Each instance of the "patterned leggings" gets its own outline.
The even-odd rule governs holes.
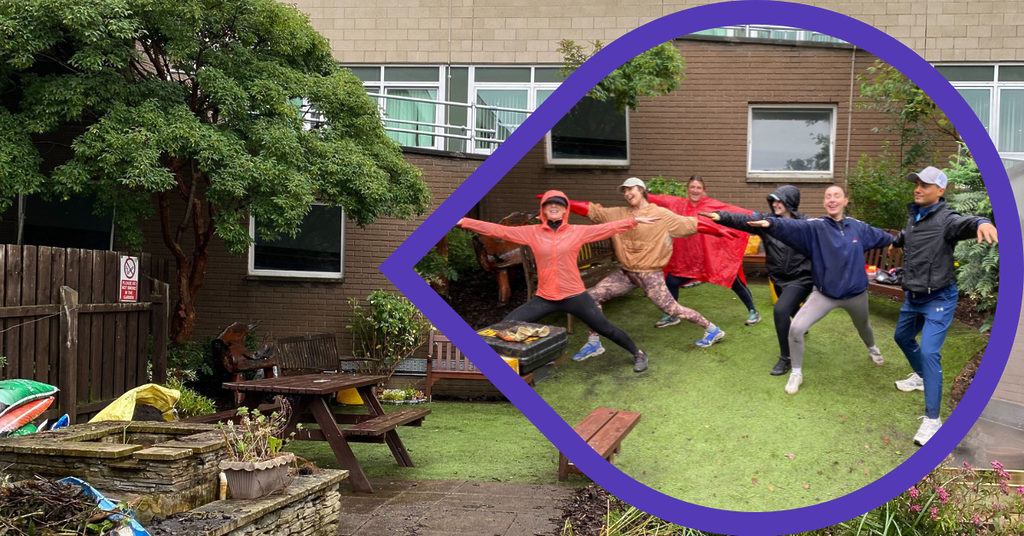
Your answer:
[[[611,299],[625,294],[634,288],[639,287],[644,290],[648,298],[660,309],[666,314],[694,323],[706,328],[710,325],[710,321],[694,310],[680,305],[671,295],[665,284],[663,272],[634,272],[620,269],[605,278],[586,291],[598,305]]]

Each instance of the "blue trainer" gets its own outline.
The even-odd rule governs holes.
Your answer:
[[[582,361],[587,359],[590,357],[603,354],[605,350],[599,341],[592,343],[589,342],[582,347],[578,353],[573,356],[573,360],[578,361]]]
[[[706,331],[704,337],[700,340],[696,341],[695,345],[706,348],[709,347],[723,338],[725,334],[725,332],[716,326],[713,331]]]

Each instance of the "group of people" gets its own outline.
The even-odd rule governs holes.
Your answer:
[[[610,339],[633,355],[635,373],[648,369],[648,356],[628,335],[605,318],[600,305],[639,286],[664,315],[654,327],[666,327],[686,320],[704,328],[704,335],[695,344],[707,348],[724,338],[725,332],[700,313],[678,303],[678,288],[692,281],[706,281],[731,288],[747,308],[746,326],[756,325],[761,319],[742,272],[742,252],[750,232],[763,237],[770,283],[777,297],[773,313],[780,354],[770,373],[777,376],[790,372],[784,391],[793,396],[803,383],[804,335],[833,309],[842,308],[848,313],[874,364],[883,365],[885,360],[875,342],[868,314],[868,280],[864,267],[864,252],[875,248],[902,247],[904,254],[903,288],[907,295],[893,336],[915,372],[894,384],[899,391],[925,391],[925,416],[913,441],[923,446],[941,427],[939,412],[942,387],[941,350],[958,298],[953,257],[955,243],[968,238],[997,243],[996,228],[985,218],[961,215],[949,207],[943,198],[948,178],[938,168],[930,167],[906,177],[914,186],[906,227],[896,236],[845,215],[849,195],[841,185],[831,185],[824,191],[825,218],[808,218],[799,212],[800,190],[787,184],[768,195],[769,212],[761,213],[727,205],[706,196],[704,180],[695,174],[687,184],[687,197],[648,194],[645,182],[632,176],[619,186],[627,206],[610,207],[571,199],[556,189],[541,196],[540,225],[509,227],[463,217],[458,223],[462,228],[531,247],[537,262],[538,284],[536,296],[510,313],[505,319],[533,322],[555,311],[567,312],[583,320],[592,330],[585,345],[573,358],[578,361],[604,353],[599,336]],[[610,237],[621,268],[589,289],[585,289],[575,260],[583,244]],[[569,225],[569,211],[586,216],[598,225]]]

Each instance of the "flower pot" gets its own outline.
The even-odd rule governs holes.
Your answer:
[[[231,499],[250,499],[263,497],[283,489],[290,483],[289,467],[295,461],[294,453],[283,453],[274,458],[257,462],[220,461],[220,468],[225,474]]]

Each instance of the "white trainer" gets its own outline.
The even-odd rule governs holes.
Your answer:
[[[797,393],[802,382],[802,373],[794,373],[796,372],[790,374],[790,376],[785,387],[785,392],[790,395],[793,395]]]
[[[924,390],[923,378],[916,373],[911,373],[906,379],[894,381],[896,389],[905,392],[920,391]]]
[[[873,346],[869,348],[869,356],[873,363],[879,366],[884,365],[884,359],[880,350],[877,346]]]
[[[922,417],[923,421],[914,437],[914,443],[920,446],[924,446],[941,427],[941,422],[939,418],[931,419],[926,417]]]

